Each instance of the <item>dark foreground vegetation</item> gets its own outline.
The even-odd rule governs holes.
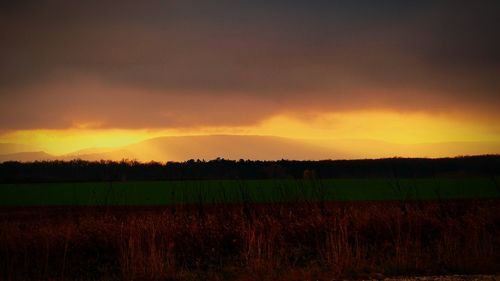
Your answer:
[[[153,162],[147,163],[125,160],[118,162],[109,161],[91,162],[81,160],[65,161],[44,161],[28,163],[12,162],[0,163],[0,183],[53,182],[67,182],[126,181],[177,180],[210,180],[233,179],[291,179],[314,178],[322,179],[339,178],[422,178],[445,177],[495,177],[500,176],[500,155],[476,156],[434,159],[420,158],[395,158],[368,160],[335,160],[313,161],[294,161],[290,160],[270,161],[233,160],[217,159],[208,161],[202,160],[191,160],[181,163],[175,162],[161,163]]]
[[[100,207],[4,208],[0,210],[0,280],[267,280],[330,280],[334,278],[378,278],[397,275],[497,273],[500,268],[500,206],[498,200],[468,201],[358,202],[308,202],[288,204],[257,204],[191,205],[160,207]]]
[[[500,171],[500,155],[435,159],[413,159],[397,158],[373,160],[326,161],[235,161],[220,159],[208,161],[193,160],[181,163],[141,163],[134,161],[111,162],[59,161],[25,163],[13,162],[0,163],[0,262],[0,280],[294,280],[329,280],[339,278],[381,278],[385,276],[451,274],[481,274],[498,273],[500,268],[500,202],[498,198]],[[365,201],[380,199],[387,201]]]

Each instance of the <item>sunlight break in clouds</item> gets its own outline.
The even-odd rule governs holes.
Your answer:
[[[283,1],[279,0],[183,1],[54,1],[23,0],[0,3],[0,145],[3,151],[19,152],[20,147],[29,147],[55,154],[62,154],[85,148],[107,147],[118,148],[157,137],[169,136],[225,134],[278,136],[309,141],[334,149],[332,140],[379,140],[387,155],[403,153],[412,156],[438,155],[451,156],[463,153],[499,153],[494,143],[500,141],[500,94],[500,39],[498,32],[499,1],[384,1],[383,5],[374,1]],[[396,148],[390,144],[441,143],[440,151],[418,150],[413,146]],[[374,156],[345,142],[344,148],[357,157]]]
[[[206,127],[175,129],[126,130],[122,129],[94,129],[81,126],[72,129],[54,130],[32,130],[14,131],[1,136],[1,143],[16,143],[34,146],[49,153],[56,154],[64,154],[87,148],[117,148],[149,139],[164,136],[182,136],[224,134],[249,135],[268,135],[312,141],[327,146],[333,140],[374,140],[397,144],[443,143],[450,142],[500,142],[500,137],[490,124],[480,124],[471,121],[419,113],[401,113],[385,111],[358,111],[352,112],[304,115],[281,115],[272,117],[252,126],[222,127]]]

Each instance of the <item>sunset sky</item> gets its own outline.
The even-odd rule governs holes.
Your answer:
[[[33,151],[63,154],[86,148],[119,147],[161,136],[224,135],[267,135],[314,141],[326,145],[336,140],[374,140],[397,144],[450,143],[475,142],[478,146],[500,142],[500,1],[300,1],[291,0],[243,1],[168,1],[101,1],[3,1],[0,6],[0,144],[24,144]],[[455,149],[448,154],[468,154]],[[447,155],[445,145],[439,153]],[[500,153],[494,149],[487,153]]]

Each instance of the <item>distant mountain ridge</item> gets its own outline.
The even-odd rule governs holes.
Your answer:
[[[0,161],[6,161],[10,160],[19,161],[52,160],[64,160],[79,159],[92,161],[101,160],[110,160],[135,159],[141,161],[183,161],[191,159],[214,159],[218,157],[229,159],[275,160],[284,159],[299,159],[314,160],[341,157],[340,153],[334,154],[333,150],[298,140],[271,136],[212,135],[207,136],[189,136],[159,137],[118,148],[90,148],[63,155],[56,156],[41,152],[33,153],[0,155]]]
[[[349,159],[379,158],[399,156],[404,157],[445,157],[467,155],[500,154],[500,142],[458,142],[415,144],[394,144],[381,141],[367,140],[341,140],[316,142],[271,136],[243,135],[207,135],[205,136],[184,136],[160,137],[117,148],[87,148],[63,155],[51,155],[42,151],[34,151],[0,154],[0,162],[8,161],[63,160],[79,159],[92,161],[105,160],[111,160],[118,161],[123,159],[136,160],[144,162],[153,161],[165,162],[170,161],[185,161],[191,159],[201,159],[210,160],[218,157],[228,159],[273,160],[287,159],[294,160]]]
[[[42,151],[37,151],[39,152],[24,152],[5,154],[0,155],[0,162],[10,161],[29,162],[35,161],[38,160],[42,161],[43,160],[56,160],[57,158],[58,157],[49,154]]]
[[[213,135],[208,136],[188,136],[160,137],[129,145],[118,149],[103,151],[98,153],[78,154],[78,158],[85,160],[93,160],[108,159],[112,160],[131,159],[136,159],[142,161],[182,161],[190,159],[214,159],[218,157],[229,159],[277,160],[282,159],[308,159],[313,160],[330,158],[335,157],[332,150],[297,140],[278,137],[266,136]]]

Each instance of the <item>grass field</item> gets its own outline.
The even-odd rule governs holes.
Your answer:
[[[0,206],[85,206],[160,205],[206,203],[238,203],[247,202],[258,203],[312,201],[355,201],[378,200],[420,200],[500,198],[500,189],[495,180],[486,178],[457,178],[453,179],[445,178],[433,179],[337,179],[315,180],[231,180],[177,181],[120,182],[50,183],[0,184]]]
[[[497,273],[500,263],[499,186],[496,178],[437,178],[423,179],[321,179],[307,180],[280,179],[270,180],[212,180],[34,183],[0,184],[0,280],[303,280],[364,279],[403,275]]]

